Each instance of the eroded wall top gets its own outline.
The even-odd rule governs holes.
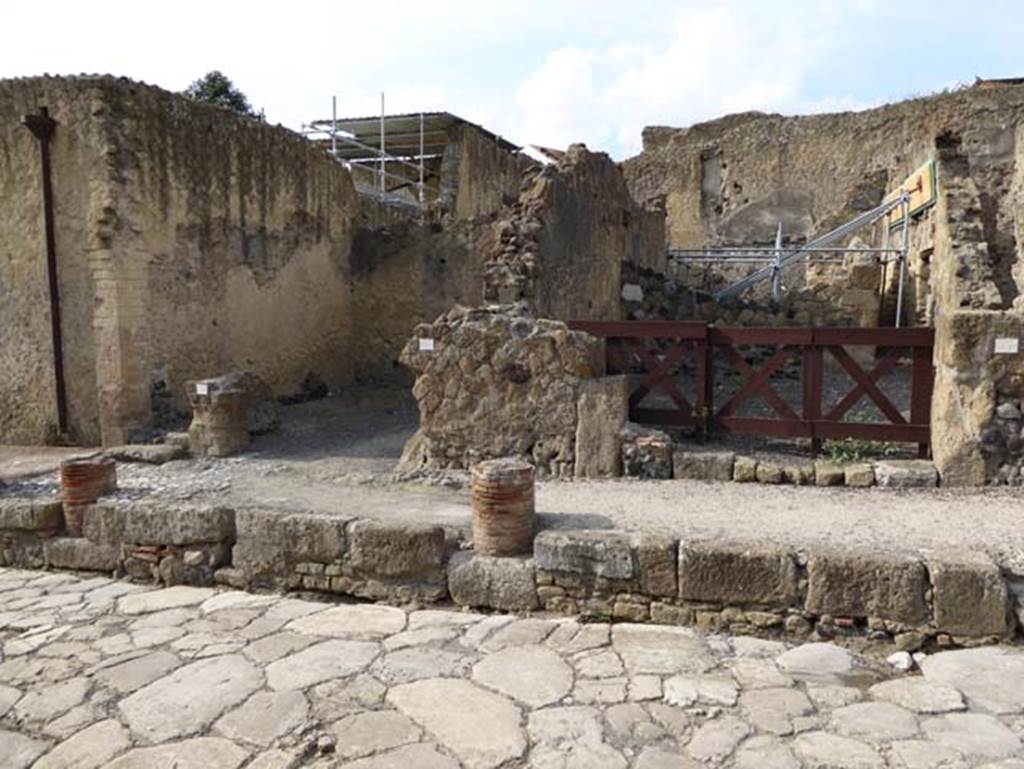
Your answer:
[[[495,250],[488,260],[484,280],[485,300],[504,303],[524,301],[539,318],[617,320],[620,314],[621,266],[624,261],[664,270],[663,211],[645,209],[633,200],[618,168],[606,154],[590,152],[583,144],[572,145],[559,163],[527,173],[519,199],[498,221]]]
[[[755,113],[738,114],[685,128],[651,127],[644,130],[644,151],[622,164],[631,193],[642,203],[665,200],[669,246],[683,248],[712,244],[771,243],[780,220],[788,236],[799,239],[824,230],[857,211],[872,208],[911,171],[934,154],[936,137],[953,133],[961,138],[978,185],[989,193],[986,227],[1006,233],[1012,217],[1000,200],[1012,183],[1016,125],[1024,114],[1024,86],[1006,86],[994,88],[969,88],[865,111],[793,117]],[[1006,234],[996,239],[998,247],[1009,248]]]

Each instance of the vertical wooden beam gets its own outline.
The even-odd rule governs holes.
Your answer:
[[[699,420],[702,440],[706,442],[709,438],[710,428],[710,407],[708,382],[710,367],[709,343],[707,339],[694,342],[693,346],[695,359],[695,381],[694,385],[695,401],[695,418]]]
[[[821,450],[821,440],[817,435],[815,423],[821,419],[823,390],[823,348],[814,343],[812,338],[812,342],[803,347],[801,368],[803,391],[802,418],[810,429],[812,436],[812,456],[817,457]]]
[[[913,354],[911,398],[911,411],[910,422],[915,425],[923,425],[928,427],[930,436],[931,403],[934,383],[934,369],[932,361],[933,347],[913,347]],[[926,443],[918,443],[918,453],[921,458],[927,458],[930,453],[930,441]]]

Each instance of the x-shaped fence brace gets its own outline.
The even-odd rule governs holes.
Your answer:
[[[811,438],[816,452],[822,438],[852,437],[917,442],[925,454],[930,436],[930,403],[933,380],[931,357],[933,330],[927,329],[716,328],[697,323],[653,322],[579,322],[572,327],[606,338],[609,369],[627,373],[637,362],[644,370],[643,378],[633,389],[628,400],[632,419],[655,424],[698,425],[706,433],[714,429],[741,433]],[[879,381],[898,366],[908,349],[913,362],[910,421],[880,388]],[[801,360],[803,399],[800,414],[772,387],[771,378],[794,357]],[[826,353],[833,356],[855,385],[824,414],[823,359]],[[715,356],[721,356],[737,370],[743,381],[717,412],[712,411]],[[889,422],[846,422],[842,420],[864,396],[874,403]],[[694,354],[694,391],[697,399],[692,404],[678,383],[675,371],[691,349]],[[868,372],[862,368],[843,345],[869,345],[885,351]],[[777,415],[773,418],[738,418],[741,406],[759,394]],[[745,344],[774,346],[777,350],[757,369],[736,347]],[[645,409],[641,402],[654,391],[661,391],[670,398],[676,409]]]

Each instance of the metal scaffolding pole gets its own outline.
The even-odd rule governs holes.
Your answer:
[[[783,227],[781,220],[778,225],[775,243],[775,251],[772,272],[772,292],[773,300],[776,304],[781,300],[782,240]]]
[[[895,324],[896,329],[901,327],[904,286],[909,249],[909,235],[910,215],[909,194],[904,193],[901,197],[903,219],[902,224],[902,244],[899,259],[899,273],[897,293],[897,302]]]
[[[805,259],[809,250],[820,248],[843,238],[864,227],[873,225],[884,218],[892,210],[901,204],[899,198],[862,214],[850,221],[800,247],[785,253],[781,259],[781,267],[799,259]],[[717,292],[713,297],[718,301],[741,293],[752,286],[764,280],[770,279],[773,273],[773,265],[769,265]]]
[[[381,91],[381,106],[380,129],[380,162],[379,183],[381,193],[386,192],[386,181],[385,177],[386,161],[385,114],[385,94]]]
[[[887,289],[888,260],[882,259],[880,262],[881,266],[879,306],[879,317],[884,319],[885,304]],[[882,247],[887,250],[889,246],[890,236],[890,227],[888,221],[883,221],[882,232]]]
[[[333,158],[337,159],[337,143],[336,139],[337,129],[337,97],[332,95],[332,119],[331,142],[331,153]]]
[[[421,111],[419,117],[419,172],[418,195],[421,206],[425,201],[424,178],[424,149],[425,145],[424,122],[424,115]]]

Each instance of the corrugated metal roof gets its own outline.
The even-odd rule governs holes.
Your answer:
[[[425,155],[440,155],[451,141],[452,129],[461,126],[468,126],[494,139],[501,148],[511,152],[518,151],[519,147],[480,126],[448,112],[422,113],[423,149]],[[339,143],[337,156],[349,160],[367,159],[375,156],[365,148],[380,150],[381,116],[373,116],[340,118],[334,122],[337,131],[349,134],[364,147]],[[384,115],[384,149],[390,155],[401,156],[415,156],[420,154],[421,112]],[[314,120],[310,127],[330,132],[332,120]]]

